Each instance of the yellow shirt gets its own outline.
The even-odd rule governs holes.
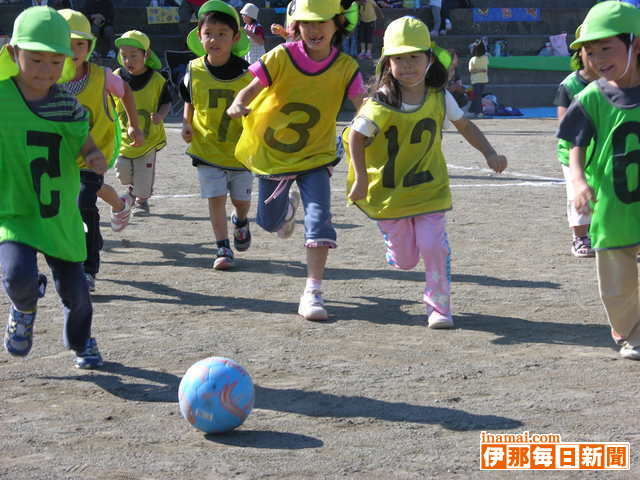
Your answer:
[[[238,92],[251,82],[252,76],[248,71],[231,80],[222,80],[215,77],[210,73],[205,63],[203,56],[190,62],[188,67],[190,80],[189,89],[194,112],[192,124],[193,128],[193,135],[192,140],[187,150],[187,154],[196,159],[224,169],[245,170],[244,166],[235,158],[234,150],[242,130],[242,119],[231,119],[226,113],[226,109],[230,106]]]
[[[405,112],[372,99],[367,100],[356,115],[364,117],[375,124],[378,132],[365,148],[365,161],[369,185],[367,197],[355,203],[369,217],[377,220],[402,218],[451,209],[451,196],[447,168],[442,151],[442,127],[445,116],[444,92],[430,88],[423,104],[415,111]],[[351,190],[356,175],[349,160],[347,193]],[[348,144],[349,127],[343,133],[345,152],[350,160]]]
[[[272,84],[263,89],[249,106],[251,113],[243,118],[243,130],[235,150],[236,158],[250,170],[259,175],[285,175],[308,171],[335,163],[336,150],[335,131],[336,119],[350,83],[358,72],[358,64],[348,55],[339,53],[325,69],[315,74],[305,73],[295,64],[284,46],[280,45],[263,56],[261,60]]]
[[[366,23],[374,22],[377,18],[376,11],[374,7],[374,0],[367,0],[364,5],[360,5],[359,10],[360,17],[359,18],[361,22]]]
[[[470,80],[471,84],[488,83],[488,64],[489,62],[487,54],[479,57],[475,56],[470,59],[468,66],[470,74]]]

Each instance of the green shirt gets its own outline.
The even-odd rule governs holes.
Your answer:
[[[71,119],[66,121],[48,119],[34,113],[11,78],[0,82],[0,103],[3,107],[3,123],[0,135],[0,243],[10,241],[26,244],[47,255],[69,261],[80,262],[86,259],[86,250],[84,229],[77,203],[80,185],[78,168],[76,158],[88,135],[89,125],[86,115],[76,120]]]
[[[561,83],[559,88],[562,88],[568,97],[569,101],[574,98],[577,94],[585,88],[589,84],[576,72],[571,72]],[[557,146],[557,157],[560,163],[566,166],[569,166],[569,152],[572,147],[570,143],[565,140],[559,139]],[[563,106],[568,107],[568,105],[560,105]]]

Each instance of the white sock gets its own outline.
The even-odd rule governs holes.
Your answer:
[[[311,278],[307,278],[306,283],[305,291],[308,291],[321,290],[321,284],[322,280],[313,279]]]

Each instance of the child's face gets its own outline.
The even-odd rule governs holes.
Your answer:
[[[50,88],[58,81],[62,73],[66,57],[62,54],[48,52],[24,50],[16,47],[14,50],[14,59],[18,65],[20,70],[17,80],[23,91],[27,97],[44,97],[48,93]]]
[[[581,70],[590,78],[594,79],[599,77],[600,75],[597,69],[592,60],[588,55],[586,50],[583,46],[580,50],[580,56],[582,63],[585,67]]]
[[[627,45],[618,37],[611,37],[586,43],[583,48],[586,54],[587,61],[591,63],[597,75],[603,77],[608,81],[615,82],[619,81],[627,69],[626,73],[637,70],[638,41],[634,41],[631,46],[633,51],[631,55],[631,66],[627,70],[628,53]]]
[[[253,23],[253,18],[246,15],[242,15],[242,19],[245,24],[249,24]]]
[[[88,56],[90,43],[89,40],[83,39],[79,39],[71,38],[71,48],[73,52],[73,62],[77,69],[81,67],[86,60]]]
[[[337,30],[336,26],[333,19],[321,22],[299,22],[299,26],[300,36],[304,43],[308,51],[309,56],[314,59],[322,59],[329,55],[331,48],[331,44],[333,37]]]
[[[408,88],[414,87],[418,85],[424,84],[427,68],[429,64],[429,56],[424,52],[412,52],[398,55],[393,55],[389,57],[390,67],[392,75],[399,83],[401,87]]]
[[[226,24],[219,22],[206,22],[201,27],[199,31],[199,37],[202,45],[206,52],[209,63],[215,66],[221,66],[228,62],[234,43],[238,41],[240,37],[240,33],[234,31],[231,27]]]
[[[145,52],[142,49],[126,45],[119,48],[125,69],[132,75],[139,75],[145,72],[147,68],[145,64],[146,56]]]

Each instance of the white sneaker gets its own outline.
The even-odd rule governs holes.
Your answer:
[[[445,27],[446,31],[448,31],[452,30],[452,24],[451,20],[447,18],[446,20],[445,18]]]
[[[626,341],[621,348],[619,352],[622,357],[626,359],[635,360],[640,360],[640,346],[632,346]]]
[[[292,212],[290,217],[286,219],[280,228],[276,233],[279,238],[284,239],[291,237],[294,231],[295,227],[295,217],[296,211],[300,203],[300,194],[296,191],[292,191],[289,195],[289,202],[292,208]]]
[[[298,310],[299,315],[303,316],[307,320],[326,320],[329,318],[323,302],[322,295],[320,290],[316,290],[310,291],[306,290],[301,297]]]
[[[114,232],[119,232],[123,230],[129,223],[132,208],[135,202],[135,200],[130,194],[126,194],[120,197],[123,201],[125,205],[123,209],[118,212],[114,212],[112,208],[111,213],[111,227]]]
[[[428,327],[431,329],[450,329],[454,328],[454,324],[453,320],[451,316],[444,315],[434,310],[428,317]]]

